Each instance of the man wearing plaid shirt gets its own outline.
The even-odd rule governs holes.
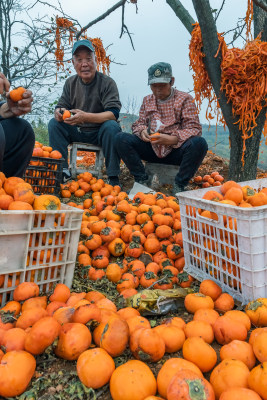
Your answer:
[[[153,93],[145,97],[141,106],[138,119],[132,126],[133,135],[128,133],[121,133],[117,134],[116,143],[116,147],[120,156],[134,177],[136,182],[145,184],[148,178],[145,172],[144,166],[141,160],[156,163],[171,164],[180,166],[179,171],[176,176],[173,188],[174,193],[184,191],[189,181],[195,174],[207,152],[208,148],[206,141],[201,136],[202,130],[197,113],[196,107],[191,96],[186,93],[173,88],[174,81],[171,65],[164,62],[160,62],[151,66],[148,70],[148,83]],[[149,135],[158,131],[159,133],[156,138]]]

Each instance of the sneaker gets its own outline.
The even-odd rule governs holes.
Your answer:
[[[174,183],[172,191],[173,196],[174,196],[179,193],[181,193],[185,191],[186,191],[185,187],[179,186],[178,184]]]
[[[63,184],[72,179],[71,173],[70,172],[67,168],[63,168],[62,175],[62,182]]]

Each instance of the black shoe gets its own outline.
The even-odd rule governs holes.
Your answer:
[[[70,171],[66,168],[64,168],[62,174],[62,182],[63,184],[72,179],[72,177]]]
[[[143,185],[148,187],[148,175],[145,175],[145,176],[139,179],[135,179],[135,183],[136,182]]]
[[[174,183],[172,193],[174,197],[176,194],[181,193],[187,190],[186,189],[186,188],[182,186],[177,185],[179,184]]]

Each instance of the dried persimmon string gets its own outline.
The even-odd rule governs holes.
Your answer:
[[[64,47],[62,43],[62,37],[68,33],[69,37],[69,44],[72,45],[73,43],[74,35],[77,30],[72,21],[61,17],[56,17],[56,33],[55,37],[56,47],[55,54],[57,65],[57,70],[62,69],[64,70]],[[110,63],[110,57],[106,55],[106,51],[100,38],[90,38],[84,33],[81,37],[81,39],[90,39],[95,49],[96,58],[98,71],[102,71],[105,75],[109,73]]]
[[[243,49],[234,48],[228,49],[222,34],[218,34],[219,48],[216,57],[220,49],[222,54],[221,71],[221,90],[225,92],[227,98],[232,104],[233,115],[238,118],[239,129],[242,133],[243,145],[242,161],[244,164],[244,156],[246,149],[246,140],[253,136],[253,131],[257,125],[256,120],[261,110],[267,106],[266,100],[267,90],[267,42],[262,42],[259,37],[247,43]],[[204,55],[202,50],[203,46],[201,32],[199,24],[195,24],[189,48],[190,65],[193,70],[193,74],[195,97],[196,103],[199,111],[204,98],[208,100],[206,115],[207,120],[211,119],[214,112],[217,117],[217,122],[225,124],[218,102],[217,98],[214,92],[203,61]],[[264,134],[267,141],[267,123],[265,123]]]

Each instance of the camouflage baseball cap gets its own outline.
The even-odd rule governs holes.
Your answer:
[[[150,85],[156,83],[170,83],[172,76],[172,68],[170,64],[163,62],[158,62],[160,63],[153,64],[148,70],[148,85]]]
[[[80,40],[74,43],[72,50],[72,55],[74,54],[79,47],[84,46],[82,47],[87,47],[90,51],[94,52],[95,50],[93,45],[91,41],[86,39],[82,39],[84,40]]]

